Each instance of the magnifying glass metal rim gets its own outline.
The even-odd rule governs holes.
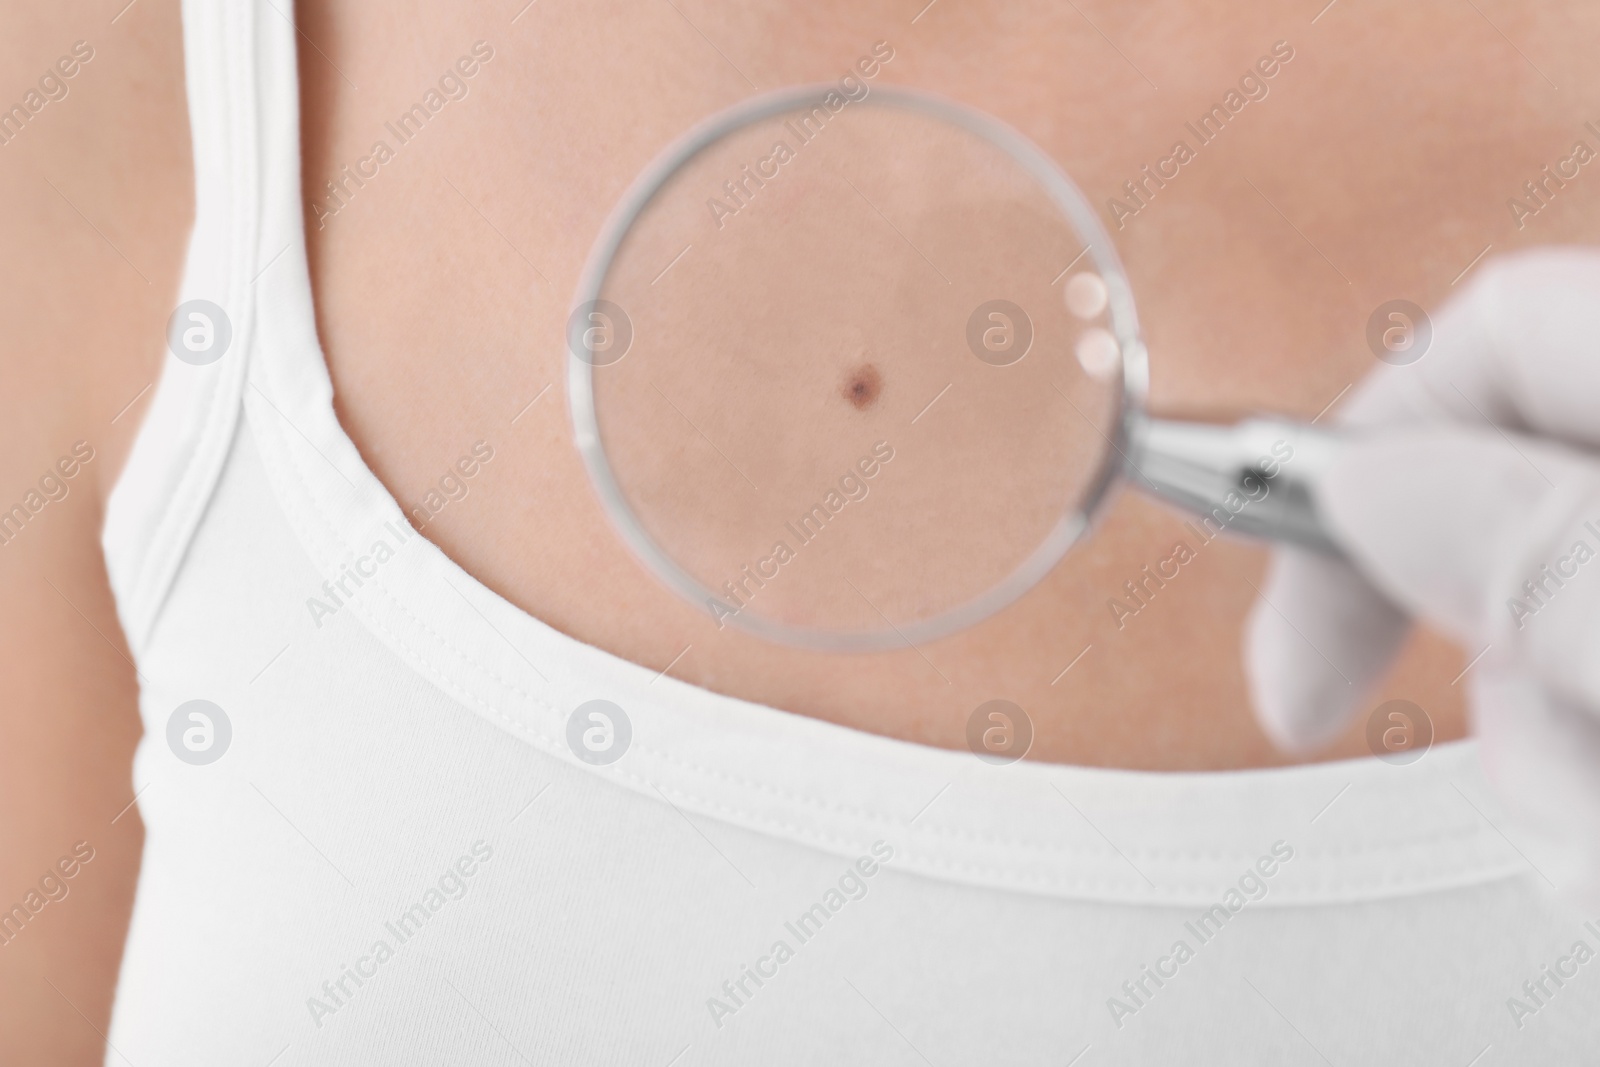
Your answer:
[[[876,651],[924,643],[955,633],[1003,609],[1036,585],[1089,529],[1125,467],[1130,427],[1142,424],[1149,369],[1130,287],[1115,249],[1094,208],[1060,167],[1026,137],[990,115],[925,92],[882,85],[848,107],[893,106],[948,122],[998,147],[1039,182],[1054,204],[1089,243],[1084,253],[1108,288],[1109,322],[1120,351],[1119,412],[1102,458],[1082,502],[1060,518],[1035,549],[1001,581],[977,596],[929,617],[867,630],[839,630],[790,624],[742,611],[726,616],[727,622],[766,640],[824,651]],[[835,88],[831,83],[787,88],[752,97],[710,117],[671,144],[632,183],[600,231],[582,272],[572,307],[581,308],[600,298],[607,274],[631,225],[685,163],[726,136],[749,125],[820,101]],[[628,546],[657,578],[698,608],[721,598],[680,566],[647,531],[618,484],[600,437],[594,391],[595,364],[581,356],[583,325],[569,316],[566,340],[568,401],[576,445],[604,510]]]

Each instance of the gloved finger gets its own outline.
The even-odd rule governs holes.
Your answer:
[[[1544,684],[1563,697],[1600,708],[1600,536],[1600,459],[1549,441],[1510,438],[1491,430],[1437,426],[1366,434],[1346,440],[1319,489],[1319,508],[1336,536],[1368,578],[1402,608],[1429,621],[1474,650],[1489,645],[1537,672]]]
[[[1340,424],[1366,426],[1451,422],[1494,426],[1600,445],[1600,420],[1593,416],[1600,395],[1600,369],[1594,338],[1600,335],[1600,252],[1576,248],[1535,249],[1488,261],[1457,294],[1424,320],[1413,323],[1401,313],[1392,330],[1413,330],[1412,344],[1423,345],[1422,331],[1432,333],[1419,359],[1402,365],[1379,364],[1349,395],[1337,413]]]
[[[1509,832],[1534,869],[1570,900],[1590,910],[1600,908],[1600,738],[1600,720],[1593,705],[1584,706],[1548,691],[1527,668],[1490,655],[1474,669],[1471,682],[1472,712],[1484,772],[1504,811],[1516,822],[1499,830]]]
[[[1304,753],[1321,747],[1339,735],[1375,680],[1390,665],[1410,624],[1406,616],[1348,563],[1317,553],[1291,548],[1277,549],[1246,625],[1245,646],[1246,675],[1257,720],[1279,750]]]

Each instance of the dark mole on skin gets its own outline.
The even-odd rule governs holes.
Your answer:
[[[850,374],[841,388],[841,395],[858,410],[865,410],[874,404],[882,391],[882,377],[875,366],[869,363],[862,365]]]

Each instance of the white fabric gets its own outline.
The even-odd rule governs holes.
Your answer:
[[[184,10],[200,211],[182,296],[222,303],[234,322],[234,348],[210,368],[171,361],[108,517],[105,542],[121,616],[140,665],[145,736],[133,771],[148,839],[110,1038],[109,1063],[622,1064],[1467,1063],[1489,1045],[1496,1062],[1579,1063],[1595,1031],[1600,968],[1569,956],[1575,941],[1600,950],[1600,932],[1555,905],[1503,835],[1470,744],[1441,745],[1410,768],[1365,761],[1227,774],[1153,774],[1029,764],[995,768],[972,757],[871,736],[706,692],[572,641],[500,599],[415,534],[337,423],[314,326],[301,227],[294,30],[269,2],[189,0]],[[563,739],[569,711],[593,697],[616,701],[632,719],[633,747],[609,768],[578,762]],[[221,705],[233,725],[231,748],[210,766],[179,761],[165,741],[172,710],[196,697]],[[380,538],[399,550],[318,628],[305,602]],[[1518,1019],[1506,1003],[1547,965],[1579,969]],[[791,929],[815,905],[820,927]]]

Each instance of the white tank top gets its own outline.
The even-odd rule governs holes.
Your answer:
[[[858,732],[698,689],[565,637],[491,592],[413,530],[338,423],[315,327],[303,236],[295,30],[267,0],[187,0],[183,12],[198,205],[181,297],[224,308],[232,338],[209,364],[171,358],[108,512],[104,540],[122,622],[138,661],[144,729],[133,778],[148,836],[111,1032],[109,1062],[155,1065],[386,1063],[751,1064],[1562,1063],[1591,1056],[1600,1001],[1600,930],[1557,908],[1504,836],[1469,743],[1442,745],[1408,768],[1371,760],[1223,774],[1140,773],[1021,762],[1011,766]],[[600,719],[572,714],[595,699],[622,709]]]

